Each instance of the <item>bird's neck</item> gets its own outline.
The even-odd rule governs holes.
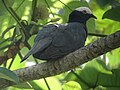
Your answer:
[[[87,32],[86,24],[86,20],[82,18],[79,17],[75,18],[77,17],[69,17],[68,23],[73,23],[78,22],[76,23],[81,23],[86,31]]]
[[[82,23],[84,30],[85,28],[86,34],[87,36],[88,30],[87,32],[86,21],[82,19],[71,18],[70,20],[70,17],[68,23],[73,23],[77,22],[78,23]]]
[[[84,29],[85,29],[87,35],[87,30],[86,23],[88,19],[89,18],[84,16],[86,15],[84,15],[80,12],[76,11],[73,11],[69,16],[68,23],[74,23],[75,22],[83,24]]]

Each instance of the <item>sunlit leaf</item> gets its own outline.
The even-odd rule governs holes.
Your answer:
[[[45,79],[39,79],[41,80],[36,80],[29,82],[34,89],[37,90],[47,90],[48,88],[44,80]],[[48,84],[51,90],[61,90],[61,86],[60,83],[57,78],[51,77],[47,78],[46,79]]]
[[[111,51],[112,52],[107,53],[108,63],[108,67],[109,65],[110,69],[115,69],[120,67],[120,48],[116,49]]]
[[[62,85],[62,90],[81,90],[81,88],[79,84],[80,83],[78,83],[74,81],[70,81]]]

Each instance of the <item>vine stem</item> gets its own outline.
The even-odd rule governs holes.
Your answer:
[[[25,34],[26,34],[27,37],[29,35],[26,33],[25,32],[25,29],[21,22],[20,23],[21,20],[17,15],[12,8],[7,6],[4,0],[2,0],[3,4],[4,5],[6,9],[16,21],[22,29],[22,31],[20,28],[20,31],[22,35],[22,40],[25,41]]]

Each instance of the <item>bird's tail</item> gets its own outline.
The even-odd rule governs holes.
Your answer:
[[[24,55],[26,56],[20,61],[22,62],[29,57],[29,56],[41,51],[48,47],[51,43],[52,42],[51,38],[47,38],[43,39],[40,41],[36,43],[35,42],[33,46],[27,54],[28,55]]]
[[[31,54],[31,49],[23,58],[20,62],[20,63],[26,60]]]
[[[36,42],[31,49],[29,51],[23,58],[20,62],[20,63],[24,61],[31,55],[32,55],[38,51],[37,44]]]
[[[36,53],[37,50],[36,49],[35,44],[29,51],[23,58],[20,62],[20,63],[24,61],[31,55],[35,53]]]

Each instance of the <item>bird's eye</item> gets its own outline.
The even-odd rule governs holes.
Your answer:
[[[87,11],[85,10],[82,11],[83,14],[87,14]]]

